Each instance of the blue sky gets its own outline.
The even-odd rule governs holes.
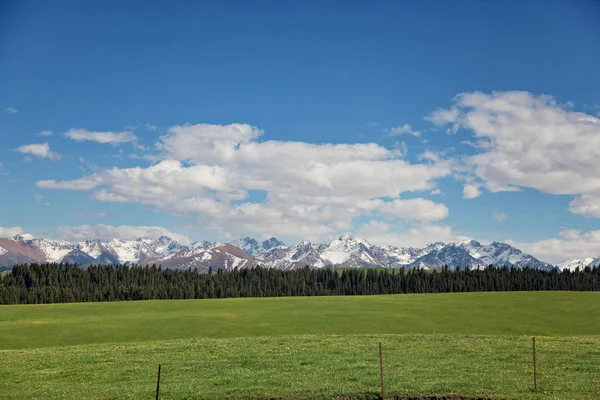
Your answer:
[[[354,232],[380,244],[414,245],[472,237],[481,240],[511,241],[539,257],[552,261],[600,254],[600,98],[600,26],[600,4],[591,1],[471,2],[298,2],[139,2],[3,1],[0,11],[0,164],[0,233],[26,232],[77,241],[87,235],[153,236],[162,230],[196,240],[226,240],[243,235],[326,241],[341,233]]]

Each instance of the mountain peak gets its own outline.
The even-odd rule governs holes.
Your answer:
[[[368,247],[372,246],[367,240],[361,237],[355,236],[352,234],[348,233],[338,237],[338,238],[333,240],[330,244],[330,245],[335,242],[336,243],[357,244],[362,244]]]
[[[24,234],[18,234],[12,237],[11,239],[19,241],[17,240],[20,240],[27,241],[36,239],[37,237],[27,233],[22,233]]]
[[[459,246],[472,247],[480,247],[482,246],[481,243],[473,239],[467,239],[455,243],[455,245]]]
[[[144,263],[148,260],[154,263],[167,265],[172,268],[180,268],[197,265],[225,268],[259,265],[271,268],[284,269],[302,268],[308,265],[315,267],[369,268],[376,267],[392,268],[413,267],[441,268],[445,265],[456,267],[496,265],[519,268],[526,267],[548,269],[553,267],[506,243],[496,242],[483,246],[475,240],[465,240],[447,244],[436,242],[422,248],[416,248],[373,245],[363,238],[350,234],[341,235],[327,244],[313,244],[305,240],[289,247],[274,237],[259,242],[251,237],[244,237],[228,245],[224,243],[195,242],[188,246],[180,244],[164,235],[155,239],[124,240],[116,238],[108,240],[90,239],[77,243],[42,239],[29,234],[19,234],[10,239],[0,239],[0,266],[9,265],[21,262],[59,262],[63,260],[80,264],[89,263]],[[580,262],[561,263],[564,269],[574,268],[578,265],[584,266],[591,261],[587,259]],[[593,262],[600,263],[600,258]]]
[[[271,237],[271,238],[264,240],[261,244],[263,248],[267,250],[272,248],[275,247],[281,246],[285,246],[285,243],[281,241],[274,237]]]
[[[245,252],[247,254],[255,257],[263,254],[273,248],[284,245],[285,244],[274,237],[272,237],[260,243],[256,239],[249,237],[244,237],[230,243]]]

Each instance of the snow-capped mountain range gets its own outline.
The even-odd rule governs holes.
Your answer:
[[[600,265],[600,255],[599,257],[593,258],[573,259],[564,261],[557,264],[557,266],[561,271],[566,270],[575,271],[578,267],[580,270],[589,266],[591,267]]]
[[[242,238],[231,243],[211,243],[204,241],[183,245],[166,236],[153,240],[148,239],[126,240],[117,239],[105,240],[91,239],[77,243],[39,238],[28,234],[23,234],[7,238],[0,238],[0,266],[11,266],[19,263],[48,262],[67,262],[82,265],[95,263],[110,264],[155,264],[178,269],[197,268],[201,272],[219,269],[245,268],[257,265],[279,269],[293,269],[308,266],[316,268],[334,267],[353,268],[370,268],[374,267],[395,268],[399,267],[437,269],[447,265],[451,268],[468,266],[475,268],[490,265],[549,269],[556,267],[541,261],[505,243],[494,242],[484,245],[474,240],[449,243],[437,242],[421,248],[386,246],[375,246],[363,238],[347,235],[339,237],[326,244],[316,244],[305,241],[289,246],[275,238],[260,242],[252,238]],[[600,264],[600,257],[565,261],[557,265],[561,269],[570,270]]]

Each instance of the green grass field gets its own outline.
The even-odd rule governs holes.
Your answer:
[[[378,342],[383,342],[387,393],[391,395],[458,395],[499,399],[600,399],[600,293],[558,292],[515,292],[344,297],[325,297],[90,303],[0,307],[0,399],[124,399],[153,398],[157,364],[163,364],[161,399],[299,398],[322,399],[339,396],[376,398],[378,389]],[[538,336],[538,392],[532,392],[531,335]]]

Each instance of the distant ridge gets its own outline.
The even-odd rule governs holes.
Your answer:
[[[315,244],[305,241],[289,246],[274,237],[260,242],[253,238],[247,237],[228,243],[195,242],[189,245],[183,245],[164,235],[155,240],[145,239],[129,240],[113,239],[107,240],[89,239],[78,243],[40,238],[25,233],[8,238],[0,238],[0,266],[10,266],[21,263],[48,262],[66,262],[80,264],[125,264],[144,263],[161,265],[166,268],[184,269],[195,268],[202,272],[220,269],[244,268],[259,265],[270,268],[283,269],[294,269],[308,266],[316,268],[336,267],[351,268],[408,268],[439,269],[447,265],[451,268],[462,267],[480,268],[490,265],[522,268],[551,269],[557,267],[537,259],[506,243],[494,242],[485,246],[475,240],[447,243],[437,242],[421,248],[373,245],[363,238],[351,235],[343,235],[326,244]],[[595,259],[571,260],[558,264],[559,269],[572,269],[600,263],[600,257]]]

